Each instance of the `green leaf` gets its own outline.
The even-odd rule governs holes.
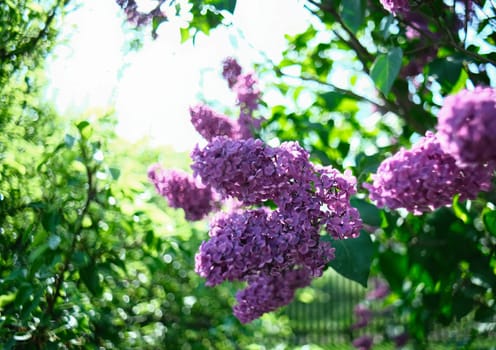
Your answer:
[[[351,31],[355,33],[358,31],[363,24],[365,19],[365,0],[346,0],[341,3],[341,16],[344,22]]]
[[[363,286],[367,287],[368,278],[373,255],[375,251],[375,247],[368,233],[363,230],[358,238],[339,240],[332,240],[332,244],[335,249],[335,259],[331,261],[329,265],[337,272],[343,276],[349,279],[357,282]]]
[[[180,28],[181,43],[183,43],[187,41],[190,37],[190,32],[189,28]]]
[[[428,74],[432,77],[436,79],[438,83],[442,86],[443,90],[447,93],[451,92],[457,84],[463,67],[463,61],[458,59],[454,59],[451,57],[444,57],[433,60],[428,66]]]
[[[319,95],[320,99],[322,99],[321,103],[326,109],[330,111],[341,112],[354,112],[358,111],[358,107],[356,101],[358,100],[352,96],[346,94],[341,92],[333,91],[328,91]]]
[[[37,259],[43,255],[45,251],[49,248],[48,244],[44,244],[42,245],[37,247],[37,248],[33,250],[29,256],[28,261],[33,264],[33,263],[37,261]]]
[[[93,131],[91,126],[89,122],[87,121],[83,121],[79,123],[78,122],[77,127],[79,130],[82,138],[87,139],[89,139],[91,136]]]
[[[483,221],[487,231],[496,236],[496,211],[488,211],[490,212],[486,212],[483,216]]]
[[[461,220],[465,224],[469,222],[469,217],[467,212],[465,208],[463,208],[459,201],[459,194],[458,194],[454,196],[452,204],[453,211],[457,218]]]
[[[375,227],[380,227],[382,222],[381,214],[379,209],[374,205],[362,199],[356,198],[351,198],[350,203],[353,207],[357,208],[360,213],[363,222],[368,225]]]
[[[467,73],[463,68],[460,73],[459,77],[457,81],[451,89],[450,94],[454,94],[458,92],[466,87],[466,83],[469,77]]]
[[[217,0],[216,8],[219,10],[225,10],[231,13],[233,13],[235,9],[236,5],[236,0],[219,0],[218,2]]]
[[[0,311],[7,305],[11,303],[15,300],[16,296],[16,292],[15,292],[8,294],[0,295]]]
[[[66,147],[70,149],[74,145],[75,141],[75,139],[72,135],[68,134],[66,134],[64,138],[64,140]]]
[[[99,296],[103,293],[103,289],[100,283],[98,271],[93,260],[91,263],[84,267],[80,268],[79,272],[81,279],[91,293],[95,296]]]
[[[402,57],[403,54],[401,48],[395,47],[386,54],[382,54],[377,57],[373,64],[371,68],[370,75],[376,86],[383,94],[387,95],[389,92],[399,72],[401,67]]]
[[[114,180],[118,180],[118,179],[120,176],[120,169],[111,167],[109,169],[111,175],[113,179]]]
[[[476,322],[495,322],[496,320],[496,311],[494,308],[490,308],[484,305],[481,305],[477,310],[475,314],[474,319]]]
[[[386,279],[393,290],[401,290],[403,285],[403,281],[407,274],[408,265],[408,261],[406,256],[391,250],[388,250],[380,254],[379,259],[379,266],[381,271]]]

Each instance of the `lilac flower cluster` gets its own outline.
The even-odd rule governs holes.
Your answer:
[[[304,228],[308,226],[324,225],[329,233],[336,238],[358,237],[361,222],[358,211],[349,205],[349,199],[356,191],[356,179],[349,173],[341,174],[335,169],[328,167],[315,167],[309,160],[309,154],[295,142],[287,142],[278,147],[273,148],[265,144],[260,140],[234,140],[220,137],[215,139],[202,149],[196,147],[191,156],[193,160],[192,168],[195,174],[225,197],[232,196],[249,205],[271,200],[278,206],[278,210],[292,226]]]
[[[359,350],[368,350],[372,348],[373,342],[373,337],[369,335],[363,335],[353,340],[352,345]]]
[[[321,275],[325,266],[334,256],[334,250],[328,242],[319,241],[319,232],[315,229],[302,231],[285,223],[285,218],[276,211],[269,211],[262,209],[225,213],[219,213],[212,222],[210,232],[211,239],[202,243],[196,258],[196,272],[206,279],[206,285],[213,286],[224,281],[249,280],[253,277],[261,275],[274,277],[291,270],[296,266],[304,266],[309,277],[317,277]]]
[[[411,57],[407,65],[403,66],[400,72],[400,76],[405,77],[409,77],[417,75],[421,73],[426,65],[430,63],[437,56],[438,50],[437,42],[441,39],[439,33],[433,32],[429,28],[427,19],[423,14],[415,12],[408,12],[404,14],[405,20],[408,24],[406,28],[406,38],[410,40],[421,39],[415,45],[415,50],[417,54]],[[425,45],[426,38],[432,45]]]
[[[450,154],[444,152],[436,135],[429,132],[409,150],[403,149],[380,164],[376,174],[372,175],[373,184],[363,184],[369,190],[371,200],[375,201],[379,207],[404,208],[415,214],[421,214],[452,203],[453,196],[459,194],[462,200],[475,198],[479,192],[490,188],[493,168],[483,165],[461,168]]]
[[[198,105],[190,109],[191,120],[196,129],[208,142],[202,149],[197,145],[191,154],[193,176],[177,172],[166,172],[154,166],[150,169],[149,178],[155,185],[158,192],[167,198],[171,206],[185,209],[187,218],[192,220],[201,218],[218,205],[213,198],[214,193],[223,201],[237,200],[230,211],[217,213],[210,223],[209,239],[201,244],[195,258],[195,271],[206,280],[207,285],[214,286],[225,281],[245,281],[249,285],[238,293],[234,313],[241,322],[249,322],[288,303],[293,299],[295,290],[308,285],[312,278],[321,276],[328,262],[334,258],[334,249],[329,242],[321,240],[321,232],[324,228],[335,239],[356,238],[359,234],[362,224],[358,210],[350,206],[350,198],[356,191],[356,180],[349,171],[342,174],[333,168],[314,166],[309,160],[309,154],[295,142],[284,143],[279,147],[271,147],[258,139],[253,139],[253,130],[260,127],[260,121],[253,119],[253,112],[257,109],[260,92],[256,86],[257,82],[253,74],[242,74],[241,68],[234,59],[228,58],[223,64],[223,75],[231,89],[236,92],[240,115],[239,120],[235,122],[204,105]],[[275,210],[262,209],[267,200],[277,206]]]
[[[385,9],[389,12],[396,16],[396,15],[401,14],[408,12],[409,8],[409,4],[408,0],[380,0],[381,3],[384,8]]]
[[[341,174],[337,170],[327,167],[315,167],[309,160],[309,154],[295,142],[289,142],[273,148],[256,139],[236,140],[218,136],[202,149],[196,147],[191,156],[193,160],[192,168],[195,174],[225,198],[234,197],[246,205],[258,205],[270,200],[278,207],[274,210],[260,209],[242,210],[218,214],[211,224],[210,240],[203,242],[196,257],[195,271],[207,280],[207,285],[215,285],[226,280],[248,281],[248,288],[238,294],[238,302],[233,311],[242,322],[248,322],[289,302],[294,294],[294,290],[307,284],[288,283],[293,275],[305,276],[304,282],[321,275],[327,263],[334,258],[334,250],[329,243],[319,239],[322,226],[335,238],[358,237],[361,226],[361,221],[357,210],[349,205],[349,199],[356,191],[356,179],[349,173]],[[280,283],[281,276],[285,276],[286,284],[282,284],[277,288],[272,285],[276,280]]]
[[[463,166],[478,165],[488,163],[496,164],[496,88],[486,87],[477,87],[472,90],[462,90],[458,94],[446,97],[442,107],[438,115],[438,125],[437,125],[439,141],[443,150],[450,154],[457,160],[459,165]]]
[[[350,327],[353,329],[358,329],[366,327],[370,322],[372,318],[373,314],[371,310],[365,305],[360,303],[356,305],[353,311],[354,314],[356,319],[357,319],[355,323]]]
[[[257,81],[253,73],[243,74],[241,67],[234,58],[229,57],[223,61],[223,70],[222,75],[227,80],[229,87],[237,94],[237,103],[240,108],[240,112],[238,120],[231,119],[226,116],[216,112],[209,107],[205,105],[200,104],[194,107],[190,108],[191,121],[196,130],[209,142],[216,136],[225,136],[235,139],[247,139],[253,137],[255,131],[259,129],[262,121],[253,117],[253,113],[258,107],[258,103],[260,96],[260,92],[256,86]]]
[[[159,0],[157,5],[149,12],[142,12],[138,11],[138,3],[134,0],[116,0],[117,5],[123,9],[127,17],[127,21],[138,26],[142,26],[151,23],[152,19],[156,18],[162,21],[166,20],[167,16],[164,14],[160,8],[162,4],[166,0]]]
[[[243,75],[238,76],[237,80],[232,89],[237,93],[237,102],[245,113],[250,113],[258,108],[258,101],[260,97],[260,92],[257,87],[257,79],[253,73],[241,74]]]
[[[208,106],[203,104],[199,104],[190,108],[191,122],[200,135],[208,141],[211,141],[214,137],[221,136],[225,136],[231,138],[237,138],[237,126],[235,122],[228,117],[213,110]]]
[[[252,321],[267,312],[273,311],[291,302],[294,297],[295,290],[306,286],[310,284],[310,280],[309,275],[305,269],[290,270],[277,276],[261,276],[250,279],[248,287],[238,292],[236,296],[237,302],[233,310],[236,317],[243,323],[247,323]]]
[[[367,293],[366,298],[368,300],[379,300],[383,299],[390,294],[390,290],[389,286],[384,280],[377,278],[375,279],[374,280],[374,289],[373,289]]]
[[[222,75],[224,78],[228,83],[229,88],[233,88],[237,81],[239,76],[240,76],[242,71],[242,67],[239,64],[235,59],[231,57],[227,57],[223,62],[223,68]]]
[[[409,339],[408,333],[404,331],[404,327],[399,320],[395,320],[391,318],[393,310],[395,306],[388,303],[381,302],[390,294],[389,286],[385,280],[374,278],[374,288],[367,293],[364,300],[357,304],[354,309],[355,322],[351,327],[352,332],[356,330],[365,330],[371,323],[372,319],[377,318],[381,318],[387,320],[387,322],[381,321],[377,324],[372,326],[373,332],[385,332],[379,336],[379,338],[384,338],[392,340],[398,349],[406,345]],[[370,334],[363,334],[355,339],[352,343],[354,347],[360,350],[366,350],[371,349],[374,342],[374,336]],[[387,327],[381,329],[376,326],[387,323]]]
[[[203,186],[199,180],[194,178],[189,174],[185,172],[177,170],[164,170],[157,164],[150,166],[148,173],[148,178],[155,186],[158,193],[167,199],[170,206],[174,208],[181,208],[184,210],[186,219],[191,221],[200,220],[215,208],[216,203],[212,189],[208,186]]]

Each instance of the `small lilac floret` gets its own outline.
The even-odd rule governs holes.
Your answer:
[[[460,168],[453,157],[442,150],[436,135],[431,132],[427,132],[425,137],[420,140],[409,150],[403,149],[381,163],[376,174],[372,174],[373,184],[363,184],[369,191],[371,200],[375,201],[379,207],[387,207],[393,209],[404,208],[417,215],[451,204],[454,196],[459,194],[461,200],[472,199],[476,197],[480,191],[487,191],[491,186],[491,179],[493,172],[493,168],[483,165]]]
[[[185,218],[190,221],[200,220],[213,210],[215,206],[214,194],[209,185],[205,186],[197,179],[193,178],[193,176],[183,171],[177,170],[163,170],[160,165],[156,164],[150,167],[148,171],[148,178],[154,184],[156,189],[159,194],[166,198],[169,204],[173,208],[182,208],[185,213]]]
[[[237,138],[237,124],[226,116],[215,111],[202,103],[190,108],[191,122],[200,135],[210,142],[214,137],[221,136],[225,136],[231,138]]]
[[[439,141],[443,150],[450,154],[457,160],[459,165],[478,165],[486,163],[496,163],[496,88],[486,87],[477,87],[473,90],[463,90],[456,94],[446,97],[442,107],[438,114],[438,123],[437,128],[439,137]]]

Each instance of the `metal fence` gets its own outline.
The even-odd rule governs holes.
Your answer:
[[[301,291],[295,301],[286,307],[285,312],[289,319],[294,335],[293,343],[298,345],[305,344],[335,345],[344,344],[350,344],[353,339],[371,330],[380,330],[392,323],[393,319],[388,317],[387,313],[379,317],[373,317],[366,329],[350,329],[356,320],[353,310],[357,304],[363,301],[368,290],[356,283],[341,276],[330,269],[320,278],[315,280],[312,286]],[[433,343],[450,344],[461,344],[469,338],[474,325],[470,320],[465,320],[452,324],[448,327],[436,327],[430,336]],[[476,348],[496,350],[496,329],[492,329],[480,338],[484,345]],[[390,317],[395,317],[391,313]]]
[[[350,328],[354,321],[353,308],[364,298],[366,291],[362,286],[335,273],[329,269],[322,277],[314,281],[311,288],[306,289],[301,292],[296,300],[286,308],[285,312],[288,316],[294,333],[296,343],[301,344],[311,343],[318,344],[339,344],[348,343],[354,338]]]

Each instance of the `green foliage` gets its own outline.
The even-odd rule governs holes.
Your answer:
[[[379,90],[385,95],[389,93],[397,77],[401,67],[402,56],[402,52],[400,48],[396,47],[390,50],[386,54],[382,54],[378,55],[371,67],[370,75]]]
[[[384,11],[379,1],[364,2],[335,0],[331,1],[307,1],[315,20],[304,32],[287,38],[288,46],[281,61],[263,63],[259,66],[288,103],[283,106],[272,107],[263,137],[284,140],[296,139],[310,151],[314,161],[340,168],[350,168],[358,178],[360,197],[353,199],[353,205],[359,209],[367,231],[373,242],[355,250],[340,247],[340,243],[360,245],[351,241],[333,242],[338,260],[336,271],[356,281],[357,274],[341,270],[366,269],[368,263],[359,259],[362,250],[372,255],[371,276],[380,275],[387,279],[393,291],[392,300],[398,304],[399,319],[405,324],[415,347],[428,349],[433,329],[463,321],[467,325],[462,333],[468,348],[477,337],[494,328],[496,311],[492,301],[496,292],[496,276],[494,194],[490,193],[472,202],[461,202],[455,197],[451,207],[420,216],[380,209],[360,196],[368,194],[359,184],[368,180],[381,161],[401,148],[410,146],[413,140],[435,126],[435,116],[444,96],[454,93],[468,86],[495,84],[494,78],[488,72],[496,66],[494,41],[494,6],[489,2],[483,2],[489,18],[465,23],[478,35],[479,44],[471,43],[471,37],[455,30],[458,18],[453,9],[442,1],[418,2],[414,8],[429,22],[428,29],[417,38],[407,38],[408,21],[400,16],[395,17]],[[410,76],[406,73],[416,61],[419,65],[418,72]],[[356,251],[357,256],[342,257]],[[488,48],[484,54],[480,46]]]
[[[154,151],[144,146],[126,144],[117,140],[113,134],[114,123],[111,116],[105,114],[97,120],[83,119],[77,123],[65,122],[50,111],[43,111],[39,120],[9,125],[1,135],[2,155],[16,155],[15,162],[2,162],[0,169],[1,216],[0,263],[2,267],[0,277],[1,338],[6,349],[95,348],[177,349],[183,347],[203,349],[233,349],[252,342],[262,321],[244,328],[231,314],[232,288],[228,286],[215,289],[207,288],[194,272],[194,255],[201,240],[207,238],[204,225],[190,226],[179,212],[167,208],[146,179],[146,167],[153,158],[169,157],[170,151]],[[34,127],[36,136],[42,145],[15,134]],[[186,167],[185,156],[181,156],[182,167]]]
[[[370,264],[371,264],[375,249],[370,237],[367,232],[362,231],[359,237],[354,239],[338,240],[334,240],[332,243],[335,248],[335,258],[329,264],[336,272],[349,279],[357,282],[364,287],[367,287],[370,269]]]

